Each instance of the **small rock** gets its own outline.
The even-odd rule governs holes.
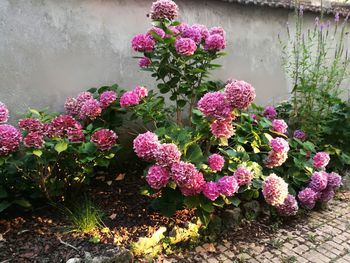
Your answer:
[[[243,218],[242,211],[241,209],[237,207],[238,208],[230,209],[226,210],[223,215],[223,224],[230,228],[232,228],[239,224]]]
[[[73,258],[69,259],[66,263],[80,263],[83,261],[79,258]]]
[[[258,201],[254,200],[251,201],[244,204],[243,203],[243,207],[245,211],[245,217],[248,219],[256,219],[259,215],[261,211],[260,203]]]

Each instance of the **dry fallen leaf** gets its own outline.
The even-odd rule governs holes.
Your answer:
[[[116,218],[117,214],[115,213],[112,214],[108,217],[112,220],[114,220]]]
[[[112,183],[112,181],[108,181],[106,182],[109,187]]]
[[[118,175],[117,176],[115,180],[118,181],[124,180],[126,174],[125,173],[121,173]]]

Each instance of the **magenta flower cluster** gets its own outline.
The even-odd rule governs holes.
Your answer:
[[[217,154],[213,154],[208,157],[208,164],[211,170],[215,172],[221,171],[225,163],[225,162],[224,158],[221,155]]]
[[[178,7],[174,1],[170,0],[158,0],[155,2],[153,2],[150,12],[150,16],[152,20],[160,20],[164,19],[171,20],[175,19],[178,15]]]
[[[44,140],[44,136],[46,135],[45,131],[45,127],[43,123],[39,120],[34,118],[23,118],[25,119],[21,119],[18,123],[18,127],[26,132],[26,134],[23,140],[24,147],[40,149],[44,147],[45,142]]]
[[[111,149],[116,143],[116,141],[118,137],[114,131],[107,129],[102,129],[93,133],[91,137],[90,141],[94,143],[97,147],[99,149],[102,151],[107,151]]]
[[[82,120],[88,120],[86,119],[94,120],[101,115],[102,111],[101,105],[100,104],[98,100],[91,98],[93,99],[86,100],[82,106],[80,110],[79,117]]]
[[[6,156],[14,152],[18,149],[20,144],[22,140],[22,136],[19,130],[14,127],[14,126],[7,124],[0,124],[0,156]]]
[[[153,188],[158,190],[166,186],[170,178],[170,175],[167,169],[158,165],[154,165],[149,168],[146,178],[147,183]]]
[[[9,117],[9,111],[7,107],[4,103],[0,102],[0,123],[6,123],[8,121]]]
[[[117,96],[116,92],[112,91],[104,91],[100,96],[100,105],[102,109],[106,109],[108,107],[114,102],[116,101],[117,97]]]
[[[278,137],[276,138],[271,140],[269,143],[272,149],[269,153],[265,161],[265,163],[266,167],[270,168],[282,166],[281,165],[287,160],[288,156],[288,152],[290,148],[288,143],[285,139]]]
[[[209,118],[213,118],[219,120],[224,120],[228,119],[231,115],[232,109],[226,98],[225,94],[221,92],[207,92],[198,102],[198,108],[205,116]]]
[[[293,137],[302,141],[304,141],[306,139],[306,135],[305,132],[304,132],[301,130],[295,130],[293,134]]]
[[[271,120],[275,119],[277,117],[277,113],[276,109],[272,106],[266,106],[264,109],[263,115],[267,118]]]
[[[313,166],[318,169],[323,168],[325,168],[328,164],[330,160],[329,154],[325,152],[318,152],[313,158]]]
[[[63,138],[67,138],[69,141],[74,142],[80,142],[84,141],[84,136],[81,124],[77,121],[71,116],[62,114],[52,120],[48,125],[44,126],[46,135],[51,138],[56,137]]]
[[[262,187],[262,192],[265,199],[267,203],[273,206],[279,206],[283,204],[288,195],[288,185],[282,178],[277,176],[278,175],[271,173],[264,181]]]
[[[158,165],[165,167],[171,167],[174,163],[178,163],[180,161],[181,157],[181,153],[178,149],[176,145],[172,143],[167,143],[165,144],[160,144],[154,154],[155,159]]]
[[[236,80],[230,80],[226,83],[225,90],[226,98],[233,108],[241,109],[245,109],[249,107],[255,98],[256,96],[255,89],[248,83],[244,81]]]
[[[120,99],[120,106],[123,108],[127,108],[129,107],[138,105],[141,101],[144,98],[148,96],[148,91],[145,87],[139,86],[137,86],[134,90],[128,91],[123,94]]]
[[[274,119],[272,122],[272,127],[273,131],[283,134],[285,134],[287,132],[288,126],[286,122],[284,120],[280,119]]]
[[[132,48],[134,51],[141,52],[152,52],[154,48],[156,43],[153,37],[149,34],[139,34],[133,37],[131,42]]]
[[[133,148],[135,152],[138,157],[146,160],[150,160],[155,158],[155,153],[160,143],[157,135],[153,133],[148,131],[148,132],[141,134],[140,134],[134,139],[133,144]]]
[[[251,184],[253,178],[253,174],[248,168],[244,166],[239,166],[235,172],[234,172],[233,176],[236,180],[239,186],[247,185],[247,186]]]
[[[178,54],[186,56],[192,56],[197,49],[197,46],[195,41],[190,38],[178,38],[175,43],[175,48]]]
[[[152,63],[151,59],[150,59],[147,57],[143,57],[139,59],[138,65],[142,68],[148,68]]]
[[[233,136],[235,133],[234,127],[232,125],[231,121],[229,121],[230,119],[229,120],[219,121],[221,120],[216,120],[211,124],[210,128],[213,135],[217,138],[225,138],[227,139]]]
[[[288,194],[284,201],[281,205],[276,206],[279,215],[284,216],[293,216],[297,214],[299,207],[296,198],[292,195]]]

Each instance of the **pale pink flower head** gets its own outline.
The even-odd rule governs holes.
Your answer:
[[[232,80],[228,81],[225,87],[225,93],[228,100],[232,107],[239,109],[245,109],[249,107],[256,96],[255,89],[248,83],[244,81],[235,80]]]
[[[293,216],[297,214],[298,210],[298,204],[295,197],[292,195],[288,194],[287,198],[284,201],[281,205],[279,205],[276,207],[279,214],[279,215],[284,216]]]
[[[127,91],[121,96],[120,101],[120,105],[122,108],[126,108],[132,106],[138,105],[140,102],[140,98],[139,94],[138,94],[134,91]]]
[[[273,151],[270,151],[265,161],[265,163],[266,167],[271,168],[278,167],[282,165],[287,159],[288,157],[288,153],[286,152],[281,152],[281,153],[271,150]]]
[[[225,163],[225,161],[223,157],[221,155],[217,154],[213,154],[208,157],[208,163],[211,170],[216,172],[221,171]]]
[[[80,109],[80,108],[84,102],[88,100],[93,99],[93,94],[89,92],[83,92],[79,93],[76,99],[78,103],[79,107],[78,105],[79,109]]]
[[[272,150],[278,153],[284,153],[288,152],[290,148],[288,142],[284,139],[280,137],[276,137],[278,138],[271,139],[269,143],[272,148]]]
[[[204,46],[205,50],[213,51],[217,51],[225,49],[226,45],[226,41],[225,38],[218,34],[212,34],[214,35],[209,35],[205,40],[205,44]]]
[[[169,167],[169,168],[175,163],[179,162],[181,157],[181,154],[176,145],[172,143],[168,143],[164,144],[160,144],[154,154],[155,159],[158,165],[165,167]]]
[[[334,190],[332,188],[328,188],[328,186],[325,190],[321,191],[318,197],[318,200],[323,203],[326,203],[333,199],[335,194]]]
[[[156,27],[154,27],[150,29],[147,34],[151,36],[153,38],[152,34],[156,34],[159,37],[163,39],[163,37],[164,39],[166,35],[163,29]]]
[[[174,1],[170,0],[158,0],[154,2],[153,1],[152,6],[150,12],[150,16],[152,20],[157,20],[166,19],[171,20],[175,19],[178,15],[178,7],[176,3]]]
[[[308,186],[316,192],[322,191],[323,190],[327,187],[328,177],[327,173],[323,171],[319,172],[314,172],[310,179],[309,186]]]
[[[75,116],[79,115],[80,109],[81,106],[76,98],[68,97],[65,102],[64,107],[66,111],[69,115]]]
[[[191,26],[193,27],[191,28],[196,28],[200,31],[202,39],[205,40],[210,34],[208,28],[204,25],[199,24],[195,24]]]
[[[117,95],[115,91],[104,91],[100,96],[100,104],[102,108],[103,109],[104,109],[110,106],[112,103],[116,101],[117,97]]]
[[[217,184],[218,184],[219,188],[221,194],[225,195],[227,197],[233,196],[234,194],[238,192],[239,186],[239,185],[235,177],[231,176],[225,176],[221,178],[220,178]]]
[[[274,119],[272,122],[272,129],[276,132],[283,134],[285,134],[287,132],[288,126],[286,122],[282,119]]]
[[[186,29],[190,27],[189,25],[185,23],[182,23],[180,24],[175,27],[177,31],[177,33],[181,33],[182,34],[184,33]]]
[[[178,38],[175,43],[175,48],[178,54],[186,56],[190,56],[194,54],[197,48],[196,44],[192,39],[188,38]]]
[[[224,29],[221,27],[212,27],[210,30],[210,35],[214,35],[217,34],[223,37],[224,38],[226,37],[226,33]]]
[[[114,131],[107,129],[102,129],[93,133],[91,137],[90,141],[96,145],[98,149],[99,149],[102,151],[107,151],[112,149],[112,148],[116,143],[116,141],[118,137]]]
[[[295,130],[293,134],[293,137],[302,141],[304,141],[306,139],[306,135],[305,132],[304,132],[301,130]]]
[[[309,209],[313,209],[315,205],[318,195],[315,191],[310,188],[305,188],[305,189],[299,192],[298,194],[298,198],[300,202],[305,208]]]
[[[313,158],[313,166],[318,169],[323,168],[325,168],[328,164],[330,160],[330,157],[328,153],[324,152],[318,152]]]
[[[180,187],[180,190],[184,196],[192,196],[200,193],[202,190],[205,184],[205,181],[202,173],[197,171],[197,172],[194,173],[192,178],[190,178],[187,182],[187,184]]]
[[[232,111],[231,107],[226,99],[225,94],[221,92],[208,92],[199,100],[198,105],[198,109],[207,117],[211,117],[220,120],[224,120],[230,117]]]
[[[143,52],[152,52],[154,48],[155,44],[155,40],[148,34],[141,34],[134,36],[132,39],[131,44],[134,51]]]
[[[152,61],[147,57],[143,57],[139,59],[138,65],[142,68],[148,68],[152,63]]]
[[[212,201],[214,201],[219,197],[220,193],[220,189],[217,183],[213,182],[206,182],[203,187],[202,191],[205,197],[206,197]]]
[[[330,173],[328,173],[327,176],[327,187],[329,187],[333,189],[335,189],[339,188],[342,184],[342,177],[338,174],[334,172]]]
[[[139,97],[139,99],[142,99],[148,96],[148,92],[147,88],[146,88],[142,86],[138,86],[133,90]]]
[[[24,146],[30,148],[40,149],[43,148],[44,144],[45,144],[44,140],[44,136],[43,136],[42,132],[34,131],[30,132],[25,136],[25,137],[23,141]]]
[[[278,206],[283,204],[288,195],[288,185],[282,178],[277,176],[276,174],[272,173],[264,180],[262,187],[262,192],[265,199],[267,203],[273,206]]]
[[[158,190],[166,186],[170,178],[170,176],[168,171],[166,168],[156,165],[154,165],[149,168],[146,178],[147,183],[154,189],[156,189]]]
[[[33,118],[23,118],[25,119],[21,119],[18,123],[18,126],[19,128],[24,130],[28,132],[41,132],[43,129],[43,124],[40,120]]]
[[[244,166],[241,166],[237,168],[237,169],[234,173],[234,175],[233,175],[237,182],[239,186],[248,185],[250,185],[253,178],[253,174],[248,168]]]
[[[189,26],[183,31],[182,36],[184,38],[189,38],[193,40],[196,44],[199,44],[202,40],[202,33],[200,28],[195,26]]]
[[[14,127],[14,126],[6,124],[0,124],[0,156],[6,156],[16,151],[19,147],[20,143],[22,140],[22,136],[19,130]]]
[[[221,121],[217,120],[213,122],[210,127],[211,127],[211,131],[213,135],[217,138],[227,138],[227,139],[233,136],[235,132],[231,122],[225,121]]]
[[[276,109],[272,106],[266,106],[264,110],[263,115],[267,118],[272,120],[276,118],[277,117],[277,113]]]
[[[134,139],[133,143],[133,147],[135,152],[138,157],[147,160],[153,159],[158,148],[160,144],[158,140],[158,136],[155,134],[151,132],[147,131],[146,133],[140,134]]]
[[[7,107],[4,103],[0,102],[0,123],[6,123],[8,121],[9,117],[9,111]]]
[[[94,120],[101,115],[102,111],[102,109],[99,102],[95,99],[89,99],[84,102],[80,110],[79,117],[80,119],[84,120],[91,119],[89,120]]]

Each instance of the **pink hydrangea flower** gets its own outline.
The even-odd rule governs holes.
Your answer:
[[[276,109],[272,106],[266,106],[264,110],[263,115],[267,118],[272,120],[276,118],[277,117],[277,113]]]
[[[287,198],[284,200],[283,204],[279,205],[276,207],[279,214],[279,215],[284,216],[293,216],[297,214],[298,210],[298,204],[295,197],[292,195],[288,194]]]
[[[6,123],[8,121],[9,117],[9,111],[7,107],[4,103],[0,102],[0,123]]]
[[[288,158],[288,154],[287,152],[283,152],[279,153],[272,150],[273,151],[270,151],[265,161],[265,163],[266,167],[271,168],[278,167],[282,165],[287,159]]]
[[[208,92],[199,100],[198,105],[198,109],[207,117],[212,117],[219,120],[224,120],[230,117],[232,111],[231,107],[226,99],[225,94],[221,92]]]
[[[218,34],[212,34],[214,35],[209,35],[205,40],[205,44],[204,46],[205,50],[214,51],[222,50],[225,49],[226,45],[226,41],[225,38]]]
[[[198,29],[201,34],[201,37],[204,41],[210,34],[208,28],[204,25],[199,24],[196,24],[192,25],[192,28],[194,28]]]
[[[328,177],[327,173],[323,171],[319,172],[314,172],[310,179],[309,186],[312,189],[316,192],[322,191],[323,190],[327,187]]]
[[[148,92],[147,88],[146,88],[142,86],[137,86],[133,91],[138,95],[139,99],[143,99],[143,98],[148,96]]]
[[[290,148],[288,142],[284,139],[280,137],[278,137],[273,139],[272,139],[269,143],[272,148],[272,150],[278,153],[288,152]]]
[[[248,168],[244,166],[241,166],[237,168],[237,169],[234,173],[234,175],[233,175],[237,182],[239,186],[248,185],[250,185],[253,178],[253,174],[252,173]]]
[[[75,142],[83,141],[84,137],[81,124],[72,117],[71,116],[63,114],[53,119],[49,124],[45,125],[43,130],[44,130],[47,136],[51,138],[55,137],[64,138],[68,138],[70,141]]]
[[[187,184],[180,187],[180,190],[184,196],[192,196],[200,193],[202,190],[205,183],[205,181],[202,173],[198,172],[197,172],[193,174],[193,177],[188,179]]]
[[[313,158],[313,166],[318,169],[323,168],[325,168],[328,164],[330,160],[329,154],[325,152],[318,152]]]
[[[150,12],[150,16],[152,20],[157,20],[166,19],[171,20],[175,19],[178,15],[178,8],[177,4],[173,1],[169,0],[158,0],[155,2],[153,2]]]
[[[305,132],[304,132],[300,130],[295,130],[293,134],[293,137],[302,141],[304,141],[306,139],[306,135]]]
[[[220,178],[217,184],[218,184],[219,188],[221,194],[225,195],[227,197],[231,196],[238,192],[239,186],[239,185],[235,177],[231,176],[225,176],[221,178]]]
[[[24,146],[30,148],[34,148],[39,149],[43,148],[44,144],[45,144],[44,140],[44,136],[43,136],[42,132],[34,131],[30,131],[25,137],[23,141]]]
[[[287,124],[284,120],[280,119],[274,119],[272,122],[272,129],[276,132],[283,134],[287,132],[288,125]]]
[[[328,188],[328,186],[325,190],[321,191],[319,196],[318,199],[320,202],[325,203],[326,203],[333,199],[335,194],[334,190],[332,188]]]
[[[202,191],[204,195],[205,196],[212,201],[214,201],[219,197],[220,193],[220,189],[216,182],[206,182],[203,187]]]
[[[152,61],[147,57],[143,57],[139,59],[138,65],[142,68],[148,68],[152,63]]]
[[[126,108],[132,106],[138,105],[140,102],[140,97],[136,92],[132,91],[127,91],[121,96],[120,101],[120,105],[122,108]]]
[[[186,29],[190,27],[189,25],[185,23],[182,23],[180,24],[175,27],[178,32],[179,33],[183,34],[184,33]]]
[[[64,107],[66,111],[69,115],[75,116],[79,115],[80,110],[80,106],[77,99],[70,97],[68,97],[65,102]]]
[[[217,171],[221,171],[225,163],[225,161],[223,157],[221,155],[217,154],[213,154],[208,157],[208,163],[211,170],[217,172]]]
[[[235,80],[232,80],[228,81],[225,87],[225,92],[226,96],[232,107],[239,109],[245,109],[249,107],[256,96],[255,89],[248,83],[243,81]]]
[[[170,167],[175,163],[179,162],[181,157],[181,154],[176,145],[172,143],[168,143],[159,145],[154,154],[155,159],[158,165],[165,167]]]
[[[329,187],[333,189],[335,189],[339,188],[342,184],[342,177],[338,174],[334,172],[330,173],[328,173],[327,176],[327,187]]]
[[[134,51],[143,52],[152,52],[154,48],[155,44],[155,40],[148,34],[141,34],[134,36],[132,39],[131,44]]]
[[[116,101],[117,97],[117,95],[115,91],[104,91],[100,96],[100,105],[102,109],[104,109],[108,107],[114,102]]]
[[[305,207],[309,209],[313,209],[315,205],[317,199],[317,195],[318,196],[316,192],[310,188],[305,188],[305,189],[299,192],[298,194],[298,198],[301,204]]]
[[[211,131],[213,135],[217,138],[227,138],[227,139],[233,136],[235,132],[231,122],[226,121],[222,121],[216,120],[211,125]]]
[[[32,132],[41,131],[43,130],[43,124],[40,120],[33,118],[25,118],[23,119],[22,119],[18,122],[18,126],[19,128],[24,130],[28,132]]]
[[[187,38],[191,39],[197,44],[199,44],[202,40],[202,33],[200,28],[195,26],[191,26],[184,29],[186,30],[183,31],[182,36],[183,38]]]
[[[175,48],[178,54],[186,56],[190,56],[194,54],[197,48],[196,44],[192,39],[188,38],[178,38],[175,43]]]
[[[160,144],[158,140],[158,136],[157,135],[153,133],[148,131],[148,132],[141,134],[140,134],[134,139],[133,143],[133,147],[135,152],[138,157],[147,160],[153,159],[158,148]]]
[[[221,27],[213,27],[210,29],[210,33],[209,31],[210,35],[212,35],[217,34],[223,37],[224,38],[226,37],[226,33],[224,29]]]
[[[146,178],[147,183],[153,188],[158,190],[166,186],[170,178],[170,176],[168,171],[166,168],[156,165],[154,165],[149,168]]]
[[[102,151],[107,151],[111,149],[116,143],[116,141],[118,137],[114,131],[107,129],[102,129],[93,133],[91,137],[90,141],[94,143],[97,147],[99,149]]]
[[[150,29],[147,34],[149,34],[153,39],[152,33],[154,33],[158,36],[163,39],[163,37],[164,39],[166,35],[163,29],[156,27],[154,27]]]
[[[168,28],[171,32],[171,33],[166,35],[166,37],[169,37],[174,36],[180,34],[180,32],[177,28],[177,26],[169,26]]]
[[[94,120],[101,115],[102,111],[102,109],[99,102],[95,99],[89,99],[84,102],[80,110],[79,117],[80,119],[85,120],[87,119]]]
[[[267,203],[273,206],[278,206],[283,204],[288,195],[288,185],[282,178],[277,176],[278,175],[271,173],[264,181],[262,187],[262,192],[265,199]]]
[[[18,148],[22,139],[22,136],[19,130],[14,127],[14,126],[6,124],[0,124],[0,156],[6,156],[16,151]]]
[[[93,99],[93,94],[89,92],[82,92],[80,93],[79,93],[76,99],[78,102],[79,108],[80,110],[80,108],[85,102],[86,101],[92,99]]]

